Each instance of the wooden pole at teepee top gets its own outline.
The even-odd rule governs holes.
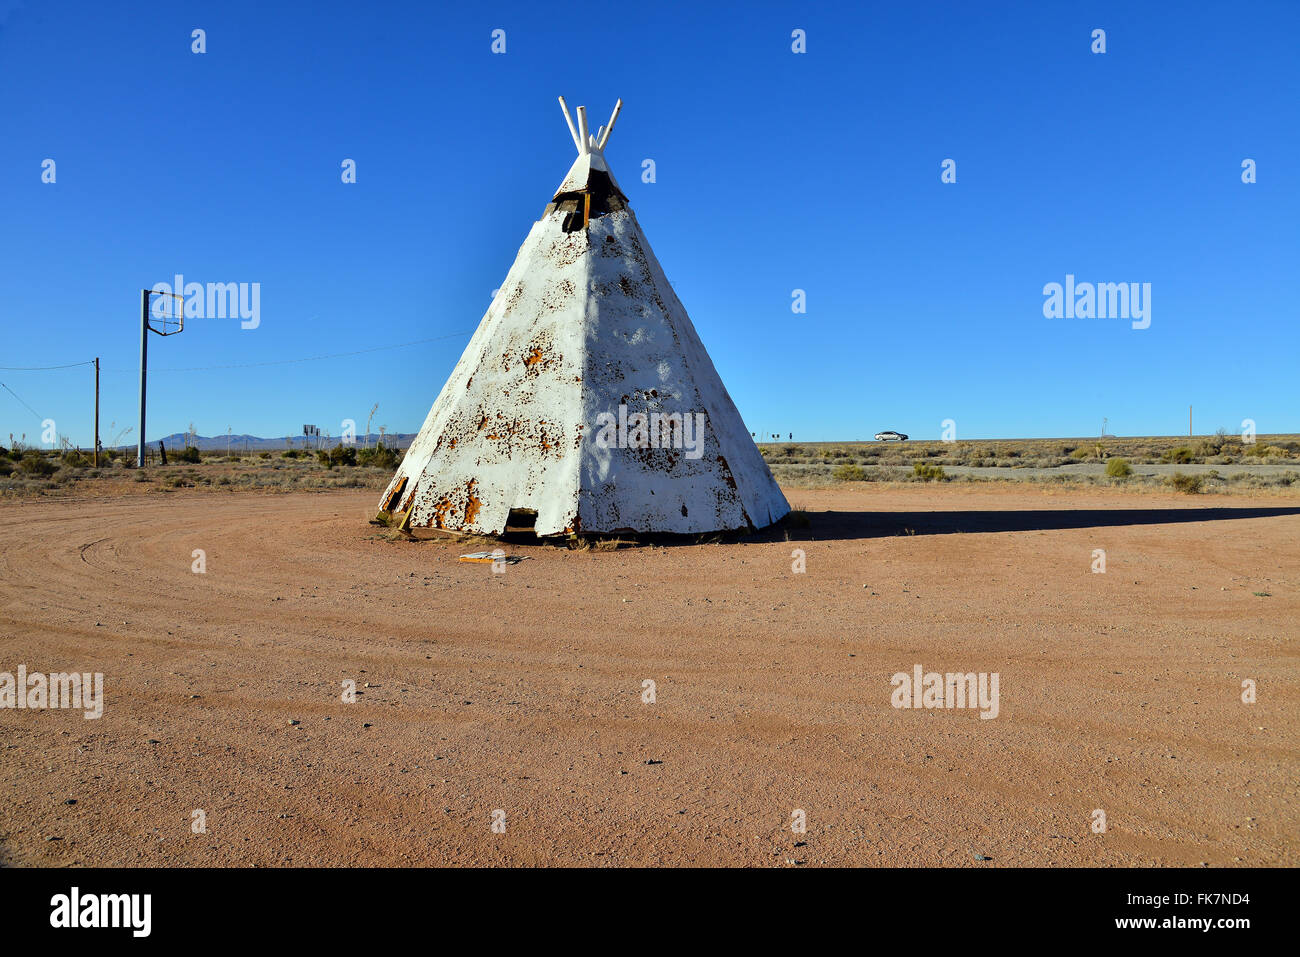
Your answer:
[[[589,133],[585,106],[578,106],[576,110],[578,127],[579,151],[580,155],[587,155],[590,151]]]
[[[613,128],[622,106],[622,101],[620,97],[617,101],[608,123],[599,137],[597,144],[597,149],[603,151]]]
[[[559,96],[558,99],[572,138],[580,155],[585,155],[594,150],[603,151],[623,105],[621,98],[617,100],[610,117],[608,124],[599,128],[594,136],[590,133],[587,119],[585,106],[576,107],[577,122],[576,127],[563,96]]]
[[[581,154],[582,149],[578,134],[568,110],[567,105],[563,96],[559,96],[558,99],[575,146]]]

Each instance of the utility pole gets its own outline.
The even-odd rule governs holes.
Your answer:
[[[98,356],[94,359],[95,367],[95,404],[94,427],[94,467],[98,468],[100,464],[99,408],[100,406],[100,361]]]
[[[139,423],[137,468],[144,468],[146,447],[145,434],[146,404],[148,315],[150,291],[144,288],[141,292],[140,370],[139,391]]]
[[[139,426],[137,468],[145,467],[146,446],[145,431],[147,367],[147,337],[150,330],[162,336],[175,334],[183,331],[184,312],[182,295],[175,293],[157,293],[149,289],[141,289],[140,383],[139,392]],[[150,295],[167,296],[178,301],[175,315],[162,317],[163,329],[152,329],[149,323]],[[169,331],[168,322],[174,318],[177,328]]]

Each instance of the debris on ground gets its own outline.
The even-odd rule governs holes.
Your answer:
[[[458,556],[458,561],[464,563],[494,563],[515,564],[523,561],[523,557],[506,555],[501,552],[474,552]]]

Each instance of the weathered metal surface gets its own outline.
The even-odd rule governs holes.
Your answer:
[[[617,182],[602,155],[596,151],[578,156],[553,196],[557,197],[569,193],[581,192],[587,188],[593,170],[605,173],[617,189]]]
[[[391,512],[410,511],[409,526],[494,534],[503,531],[511,509],[534,510],[537,535],[616,531],[694,533],[769,525],[790,510],[629,208],[621,205],[599,216],[594,214],[586,227],[565,232],[567,212],[554,203],[530,231],[515,262],[380,502]],[[628,418],[639,414],[688,415],[703,423],[698,449],[655,447],[638,434],[625,447],[599,441],[610,433],[600,425],[621,414]],[[591,168],[608,171],[598,151],[581,154],[557,195],[586,190]]]

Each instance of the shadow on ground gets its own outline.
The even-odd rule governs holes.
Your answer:
[[[1300,507],[1251,507],[1064,509],[891,511],[818,511],[795,513],[773,526],[761,530],[689,535],[606,533],[583,536],[583,541],[570,543],[561,535],[539,540],[530,530],[511,528],[499,537],[473,536],[465,544],[490,550],[495,544],[593,548],[600,551],[651,545],[667,547],[736,542],[765,543],[784,541],[848,541],[897,536],[1042,531],[1239,520],[1300,515]],[[416,540],[449,540],[439,533]]]
[[[1222,521],[1300,515],[1300,507],[1207,507],[1203,508],[1165,508],[966,510],[865,512],[828,511],[807,513],[808,527],[799,528],[794,521],[751,537],[760,540],[785,540],[787,532],[790,540],[852,540],[904,535],[940,535],[944,534],[1043,531]]]

